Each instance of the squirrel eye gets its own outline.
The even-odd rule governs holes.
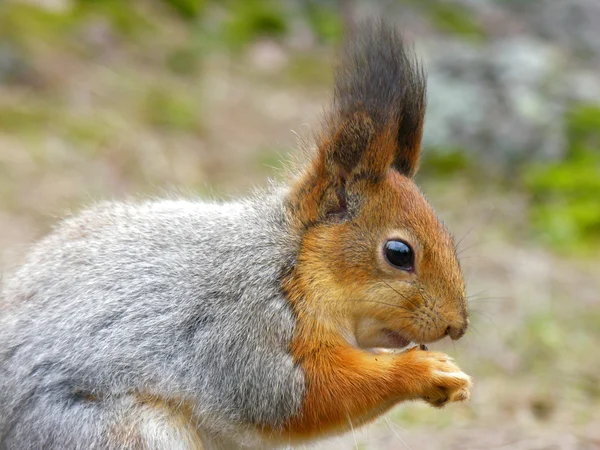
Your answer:
[[[406,271],[412,271],[414,268],[414,255],[413,251],[409,245],[402,241],[396,240],[391,240],[386,242],[384,249],[384,253],[387,260],[393,267]]]

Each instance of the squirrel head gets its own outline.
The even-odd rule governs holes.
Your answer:
[[[351,342],[363,348],[379,347],[390,348],[404,347],[411,342],[429,343],[448,335],[457,340],[469,325],[464,283],[453,240],[413,180],[418,167],[425,108],[426,81],[423,69],[406,49],[397,33],[381,24],[373,24],[364,28],[344,49],[337,69],[333,106],[317,139],[317,150],[310,164],[292,185],[288,199],[290,213],[302,237],[295,267],[283,284],[297,314],[307,321],[313,321],[313,330],[339,331]]]

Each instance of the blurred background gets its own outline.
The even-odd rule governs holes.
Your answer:
[[[600,449],[600,28],[600,1],[596,0],[429,0],[336,1],[318,0],[0,0],[0,265],[9,272],[31,242],[49,231],[56,219],[97,200],[176,192],[224,199],[283,176],[284,161],[298,153],[298,139],[309,140],[331,95],[333,55],[344,31],[362,18],[383,16],[397,24],[425,62],[429,75],[429,95],[420,185],[456,237],[468,281],[473,328],[460,342],[432,346],[450,353],[476,381],[472,403],[435,410],[420,404],[405,404],[368,427],[315,446],[322,449]]]

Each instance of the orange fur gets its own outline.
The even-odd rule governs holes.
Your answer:
[[[383,414],[398,402],[423,397],[429,397],[432,403],[448,400],[446,390],[461,390],[462,400],[468,399],[468,393],[464,388],[469,384],[454,380],[447,384],[435,378],[435,370],[450,372],[451,363],[445,362],[445,355],[417,350],[411,350],[398,355],[386,354],[369,354],[338,341],[329,345],[314,342],[312,348],[309,342],[305,348],[293,348],[296,356],[302,355],[301,363],[308,381],[307,393],[303,404],[302,413],[286,425],[284,435],[293,440],[306,440],[310,438],[344,430],[361,425]]]

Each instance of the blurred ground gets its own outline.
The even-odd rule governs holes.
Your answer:
[[[472,403],[435,410],[420,404],[402,405],[373,425],[317,446],[324,449],[600,449],[600,245],[600,116],[597,72],[600,44],[584,18],[593,18],[593,3],[580,0],[561,13],[559,6],[569,2],[539,2],[540,10],[531,9],[531,2],[505,1],[465,2],[382,2],[380,9],[390,8],[428,62],[431,86],[425,141],[427,148],[419,183],[457,239],[471,294],[472,331],[459,342],[432,346],[449,352],[476,381]],[[99,199],[155,195],[175,191],[220,198],[243,194],[271,177],[284,178],[281,161],[296,156],[298,135],[308,140],[330,95],[332,50],[348,13],[333,2],[238,2],[134,1],[47,1],[0,2],[0,264],[8,272],[18,261],[29,243],[47,232],[58,217]],[[358,3],[355,15],[369,15],[370,2]]]

